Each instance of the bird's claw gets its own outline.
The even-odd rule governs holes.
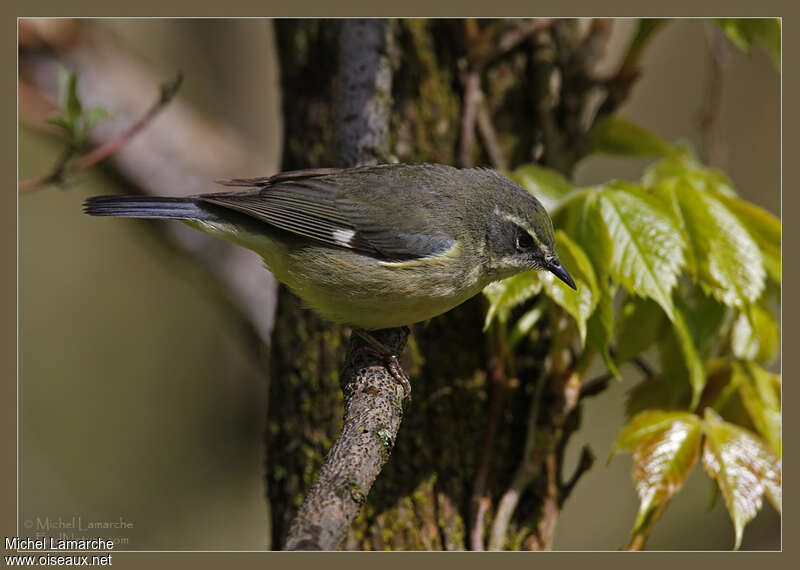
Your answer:
[[[373,352],[378,358],[382,360],[384,365],[387,370],[393,377],[404,389],[404,398],[411,402],[411,387],[410,380],[400,364],[398,357],[391,352],[389,348],[365,331],[354,329],[354,332],[367,343],[364,348]]]

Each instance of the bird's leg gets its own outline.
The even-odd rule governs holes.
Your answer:
[[[366,348],[373,351],[377,356],[383,360],[385,366],[390,373],[402,386],[405,393],[405,397],[410,399],[411,395],[411,387],[409,378],[403,369],[397,356],[385,345],[378,340],[368,332],[362,329],[354,328],[353,332],[359,336],[366,344]],[[409,333],[408,327],[404,327]]]

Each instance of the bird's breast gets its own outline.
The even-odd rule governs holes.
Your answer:
[[[312,246],[291,252],[283,272],[276,272],[276,278],[288,285],[305,303],[331,321],[369,329],[386,328],[411,324],[429,319],[449,310],[478,293],[483,287],[480,264],[470,264],[447,255],[434,258],[425,258],[395,262],[380,261],[348,250],[337,250]]]

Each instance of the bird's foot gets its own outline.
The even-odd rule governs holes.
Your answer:
[[[382,360],[387,370],[393,377],[404,388],[404,397],[411,401],[411,387],[410,380],[401,365],[398,358],[388,347],[366,331],[359,329],[353,329],[353,332],[366,342],[366,346],[364,348],[372,351],[376,356]]]

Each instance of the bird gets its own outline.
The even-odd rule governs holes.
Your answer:
[[[430,163],[400,163],[341,168],[324,168],[283,172],[268,177],[227,179],[216,181],[230,190],[182,197],[110,195],[87,198],[83,211],[92,216],[178,220],[194,228],[257,252],[273,275],[312,309],[331,322],[349,326],[385,358],[391,373],[410,391],[409,382],[396,359],[368,331],[413,325],[446,312],[482,291],[488,284],[525,271],[547,270],[575,290],[575,282],[557,258],[552,220],[538,199],[511,179],[489,168],[462,168]]]

